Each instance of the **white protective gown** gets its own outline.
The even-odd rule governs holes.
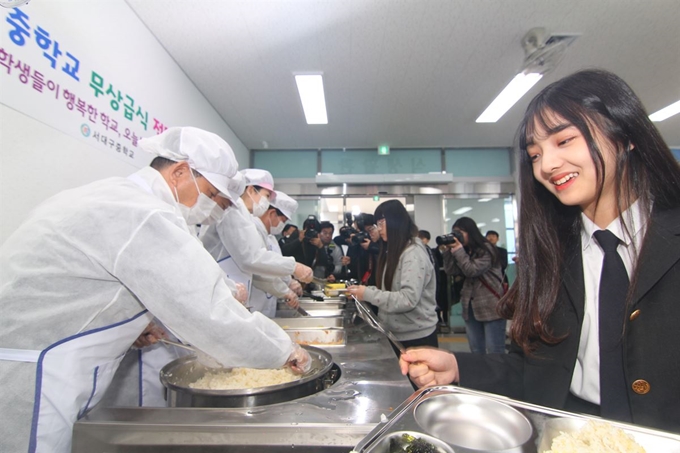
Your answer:
[[[252,292],[253,275],[265,276],[269,278],[282,277],[293,274],[296,263],[294,257],[285,257],[271,251],[265,247],[249,212],[243,201],[239,199],[235,205],[227,209],[223,218],[218,224],[209,226],[207,230],[201,239],[206,249],[210,253],[230,279],[245,285],[250,296]]]
[[[252,309],[260,312],[270,318],[275,318],[277,298],[284,298],[289,292],[288,284],[283,280],[286,278],[290,279],[290,275],[281,278],[264,276],[253,274],[253,285],[249,301],[249,305]],[[251,216],[252,221],[256,228],[260,239],[260,246],[269,251],[282,256],[277,244],[278,251],[274,250],[269,242],[269,235],[261,219],[253,216]]]
[[[122,357],[154,315],[183,340],[200,348],[226,365],[264,368],[281,367],[293,351],[290,339],[275,323],[258,313],[251,314],[234,298],[213,258],[189,232],[166,182],[156,170],[147,167],[130,176],[147,183],[153,195],[128,178],[111,178],[61,193],[43,202],[0,248],[0,397],[4,404],[0,416],[0,452],[33,452],[70,453],[72,424],[99,401]]]

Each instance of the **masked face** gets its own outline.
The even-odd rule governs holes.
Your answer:
[[[217,223],[224,215],[224,211],[216,202],[200,191],[196,180],[192,171],[189,171],[198,193],[197,199],[193,206],[189,207],[179,202],[179,198],[176,187],[174,188],[179,208],[188,225],[207,224]]]
[[[275,216],[278,222],[277,226],[272,223],[272,224],[270,228],[270,234],[274,235],[278,235],[281,234],[285,226],[285,221],[281,220],[280,216]]]
[[[256,217],[260,217],[265,214],[269,207],[269,202],[267,198],[260,192],[256,191],[258,194],[259,198],[256,202],[251,193],[252,192],[248,192],[248,195],[251,199],[253,206],[252,210],[252,214]]]

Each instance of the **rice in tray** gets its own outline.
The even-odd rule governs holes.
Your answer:
[[[290,368],[286,367],[281,369],[263,369],[241,368],[234,368],[230,370],[221,370],[209,371],[202,377],[193,383],[189,384],[190,388],[198,389],[221,390],[230,390],[256,388],[277,385],[294,381],[300,379],[301,376],[294,374]]]
[[[551,450],[544,453],[645,453],[645,451],[640,445],[636,443],[632,436],[620,429],[603,422],[587,421],[589,422],[580,429],[572,433],[563,432],[552,440]]]

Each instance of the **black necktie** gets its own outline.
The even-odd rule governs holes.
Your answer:
[[[604,251],[604,256],[599,291],[599,325],[601,417],[624,421],[631,421],[623,363],[622,333],[624,324],[626,296],[628,290],[629,282],[627,271],[617,249],[620,241],[614,234],[607,230],[601,230],[594,233],[595,238]]]

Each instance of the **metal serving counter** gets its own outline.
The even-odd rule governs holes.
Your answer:
[[[130,453],[257,452],[261,453],[290,451],[303,452],[348,452],[380,422],[413,393],[410,381],[400,373],[397,358],[387,340],[369,327],[363,325],[347,327],[347,345],[327,348],[341,372],[339,380],[329,388],[313,395],[289,402],[249,408],[221,409],[193,408],[150,408],[98,407],[74,425],[72,453]]]

